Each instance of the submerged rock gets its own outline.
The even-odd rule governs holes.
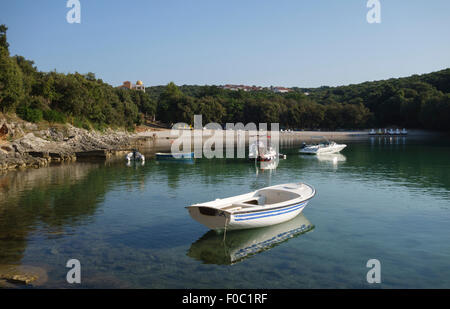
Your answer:
[[[42,268],[33,266],[23,265],[0,265],[0,287],[17,287],[22,285],[26,285],[39,286],[45,283],[48,279],[47,272]]]

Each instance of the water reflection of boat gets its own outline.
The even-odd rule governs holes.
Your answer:
[[[143,166],[145,165],[145,161],[127,161],[127,164],[126,162],[127,167],[134,167]]]
[[[334,164],[346,162],[346,157],[342,154],[320,154],[316,156],[317,160],[323,162],[329,162]]]
[[[166,165],[171,165],[169,164],[176,165],[191,165],[195,164],[195,159],[191,158],[192,159],[156,159],[155,163],[159,165],[161,164]]]
[[[300,155],[303,159],[316,160],[321,164],[323,163],[326,164],[331,164],[336,166],[339,164],[346,162],[346,156],[342,154],[338,153],[334,154],[319,154],[315,156],[305,155],[302,154]]]
[[[256,254],[269,250],[278,245],[291,239],[314,229],[314,227],[303,214],[301,214],[293,219],[284,223],[268,227],[250,230],[232,231],[227,233],[225,236],[214,231],[210,231],[203,235],[200,239],[193,243],[187,253],[189,257],[199,260],[206,264],[230,265],[244,260]]]
[[[261,161],[260,164],[260,169],[263,170],[273,170],[277,168],[279,163],[279,160],[277,159],[269,161]]]

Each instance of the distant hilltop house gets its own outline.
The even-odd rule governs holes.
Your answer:
[[[293,91],[289,88],[281,87],[272,87],[271,85],[270,89],[272,92],[279,93],[287,93],[291,91]]]
[[[135,83],[137,84],[133,84],[129,81],[127,81],[123,82],[123,85],[122,85],[117,88],[126,89],[139,90],[145,92],[145,86],[141,80],[139,80]]]
[[[221,86],[221,88],[233,91],[237,91],[240,90],[248,92],[249,91],[256,91],[269,90],[276,93],[288,93],[288,92],[292,91],[292,89],[283,87],[275,87],[271,86],[270,88],[268,87],[253,86],[239,85],[234,85],[226,84],[228,85]]]
[[[259,91],[264,89],[261,87],[255,86],[237,85],[232,85],[228,84],[221,87],[224,89],[235,91],[242,90],[247,92],[248,91]]]

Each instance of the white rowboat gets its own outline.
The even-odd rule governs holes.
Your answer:
[[[292,219],[297,216],[314,196],[316,191],[312,186],[302,183],[290,183],[263,188],[259,190],[240,195],[199,204],[195,204],[187,207],[189,213],[193,219],[213,230],[234,230],[256,228],[278,224]]]

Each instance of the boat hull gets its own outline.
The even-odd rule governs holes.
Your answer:
[[[192,152],[190,153],[173,153],[175,154],[169,153],[157,153],[155,154],[157,159],[160,160],[192,160],[194,157],[194,153]]]
[[[307,147],[305,148],[300,150],[300,153],[305,154],[328,154],[337,153],[341,151],[345,148],[346,148],[346,145],[342,144],[343,145],[337,145],[333,147]]]
[[[274,225],[288,221],[299,215],[310,201],[303,201],[298,203],[288,205],[274,209],[269,209],[262,211],[244,212],[233,214],[227,213],[226,211],[216,210],[218,211],[216,215],[210,215],[202,213],[200,207],[189,207],[189,215],[195,220],[211,229],[220,231],[225,229],[228,230],[235,230],[259,228],[261,227]]]
[[[134,161],[139,161],[144,162],[145,160],[145,156],[143,154],[139,153],[133,154],[134,153],[129,153],[125,156],[125,160],[129,161],[127,162]]]

